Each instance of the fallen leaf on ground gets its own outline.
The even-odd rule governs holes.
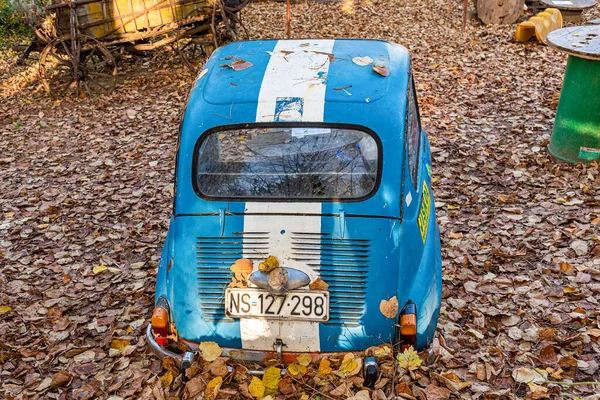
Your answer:
[[[201,350],[202,358],[206,361],[211,362],[215,360],[222,355],[222,350],[216,342],[209,341],[207,342],[201,342],[199,346],[200,352]]]
[[[416,370],[420,366],[422,362],[421,358],[419,357],[417,353],[411,345],[409,348],[404,350],[402,353],[398,353],[397,357],[396,357],[399,367],[412,371]]]
[[[219,376],[212,379],[207,385],[205,392],[206,400],[217,399],[218,397],[218,392],[223,382],[223,378]]]

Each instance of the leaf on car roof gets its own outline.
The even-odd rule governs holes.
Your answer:
[[[202,353],[202,358],[206,361],[211,362],[217,359],[221,354],[222,350],[216,342],[208,341],[206,342],[200,342],[199,347]]]
[[[388,68],[385,66],[377,64],[376,64],[372,66],[372,68],[373,70],[380,75],[385,77],[389,76],[390,73]]]
[[[364,56],[360,57],[356,57],[352,58],[353,63],[360,66],[365,66],[369,65],[373,63],[373,59],[367,56]]]
[[[398,307],[399,309],[398,302],[396,296],[393,296],[391,299],[387,300],[381,300],[380,305],[380,312],[387,318],[394,318],[397,316],[398,312]]]

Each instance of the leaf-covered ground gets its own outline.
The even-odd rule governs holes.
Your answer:
[[[432,364],[417,366],[404,359],[404,369],[384,370],[378,391],[360,391],[360,374],[349,375],[353,360],[331,360],[331,372],[314,363],[274,384],[272,379],[260,383],[277,398],[344,398],[355,392],[360,399],[390,398],[394,393],[407,399],[591,397],[600,389],[600,170],[597,163],[573,166],[555,163],[546,153],[563,77],[566,57],[537,43],[517,44],[511,38],[516,26],[486,27],[474,23],[461,31],[460,3],[446,0],[359,0],[352,2],[294,4],[292,31],[294,37],[377,37],[406,45],[412,55],[423,121],[433,149],[434,192],[443,245],[444,297]],[[167,50],[121,61],[121,84],[112,96],[54,101],[43,94],[34,77],[35,57],[23,68],[13,65],[17,53],[3,47],[0,62],[0,398],[161,398],[245,397],[261,387],[239,368],[219,379],[224,371],[220,361],[195,366],[187,387],[172,364],[162,364],[147,351],[143,333],[152,309],[154,277],[170,211],[178,120],[193,78]],[[243,13],[252,38],[284,38],[284,3],[256,3]],[[598,9],[584,12],[584,19],[598,18]]]

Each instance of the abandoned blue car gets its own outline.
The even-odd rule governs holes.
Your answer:
[[[215,51],[194,83],[181,126],[177,157],[174,207],[157,275],[155,309],[146,337],[156,355],[173,357],[180,362],[190,361],[201,342],[216,341],[228,357],[257,362],[269,357],[292,363],[298,353],[310,353],[316,358],[330,353],[359,351],[388,342],[398,350],[411,346],[420,351],[430,345],[436,329],[441,299],[441,250],[432,194],[429,141],[421,126],[409,54],[404,47],[382,41],[362,40],[270,40],[232,43]]]

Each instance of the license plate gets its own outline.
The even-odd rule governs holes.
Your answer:
[[[226,289],[225,296],[225,309],[227,317],[236,318],[256,318],[275,319],[296,320],[319,321],[323,322],[329,320],[329,299],[328,292],[324,291],[314,291],[302,290],[290,292],[283,296],[277,296],[270,294],[267,290],[250,289]]]

